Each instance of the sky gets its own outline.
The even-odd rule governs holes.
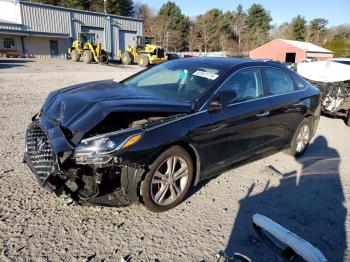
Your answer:
[[[238,4],[241,4],[246,11],[253,3],[262,4],[266,10],[270,10],[270,13],[273,19],[272,24],[276,24],[278,25],[290,21],[295,16],[299,14],[305,17],[308,21],[319,17],[327,19],[329,22],[329,26],[335,26],[343,24],[350,24],[350,0],[290,0],[286,1],[280,0],[242,0],[240,1],[232,0],[171,0],[181,7],[182,13],[188,16],[193,17],[204,13],[208,10],[214,8],[218,8],[224,11],[230,10],[234,10]],[[157,11],[163,3],[167,2],[167,0],[154,0],[150,1],[144,0],[134,0],[134,2],[139,2],[146,3]]]

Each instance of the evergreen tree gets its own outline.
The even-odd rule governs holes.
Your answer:
[[[119,15],[124,16],[131,16],[133,13],[133,1],[131,0],[108,0],[108,7],[107,12],[111,14]]]
[[[292,30],[294,39],[300,41],[305,41],[307,27],[306,26],[307,22],[304,17],[303,17],[299,15],[293,18],[291,26],[292,26]]]
[[[91,2],[91,0],[61,0],[58,5],[64,7],[77,9],[84,10],[89,10]]]
[[[29,0],[29,2],[33,2],[46,4],[58,6],[61,1],[62,0]]]
[[[260,5],[258,4],[254,4],[248,9],[245,21],[244,40],[251,44],[251,47],[255,47],[261,45],[265,43],[269,40],[269,32],[272,28],[270,23],[272,19],[269,12]]]
[[[175,4],[174,2],[168,1],[168,2],[162,5],[158,13],[158,16],[166,17],[170,17],[169,18],[171,22],[171,30],[177,35],[178,41],[176,41],[176,43],[174,47],[176,49],[183,49],[187,47],[187,37],[189,26],[189,18],[182,14],[180,7]]]
[[[64,7],[77,9],[84,10],[89,10],[92,0],[31,0],[29,1],[34,2],[46,4],[57,6],[61,6]]]

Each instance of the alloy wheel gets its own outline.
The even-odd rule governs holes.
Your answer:
[[[299,132],[296,141],[296,151],[299,153],[303,151],[306,147],[309,142],[310,134],[310,130],[309,125],[305,124],[303,124],[299,130]]]
[[[151,184],[151,197],[155,203],[162,206],[171,204],[179,198],[182,194],[187,184],[188,180],[188,173],[189,169],[187,164],[185,160],[180,157],[174,156],[170,157],[161,163],[154,173]]]

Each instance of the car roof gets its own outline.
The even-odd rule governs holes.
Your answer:
[[[215,65],[215,66],[219,65],[230,66],[240,64],[249,61],[249,59],[236,58],[220,57],[193,57],[191,58],[185,58],[185,60],[193,62],[203,63],[211,65]]]
[[[270,66],[282,68],[284,69],[287,68],[285,64],[279,62],[273,61],[256,60],[250,59],[241,58],[221,57],[194,57],[190,58],[186,58],[180,60],[185,61],[215,66],[221,66],[229,68],[231,68],[238,65],[242,65],[244,64],[249,65],[249,64],[257,66]]]

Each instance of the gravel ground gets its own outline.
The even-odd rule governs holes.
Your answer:
[[[296,160],[281,153],[232,170],[197,187],[186,201],[173,210],[158,215],[150,212],[140,205],[133,205],[127,208],[83,207],[71,203],[69,199],[59,198],[38,186],[26,165],[21,163],[24,143],[24,132],[32,117],[38,110],[51,90],[78,83],[109,78],[122,79],[140,70],[137,66],[113,66],[89,65],[58,60],[46,61],[24,60],[0,61],[0,261],[119,261],[123,259],[133,261],[217,261],[220,253],[226,251],[229,255],[232,251],[243,253],[254,261],[280,261],[260,240],[251,229],[251,218],[254,213],[261,213],[290,229],[316,246],[332,261],[350,261],[350,254],[346,247],[350,235],[348,210],[350,189],[350,130],[342,120],[322,117],[317,133],[303,157]]]

